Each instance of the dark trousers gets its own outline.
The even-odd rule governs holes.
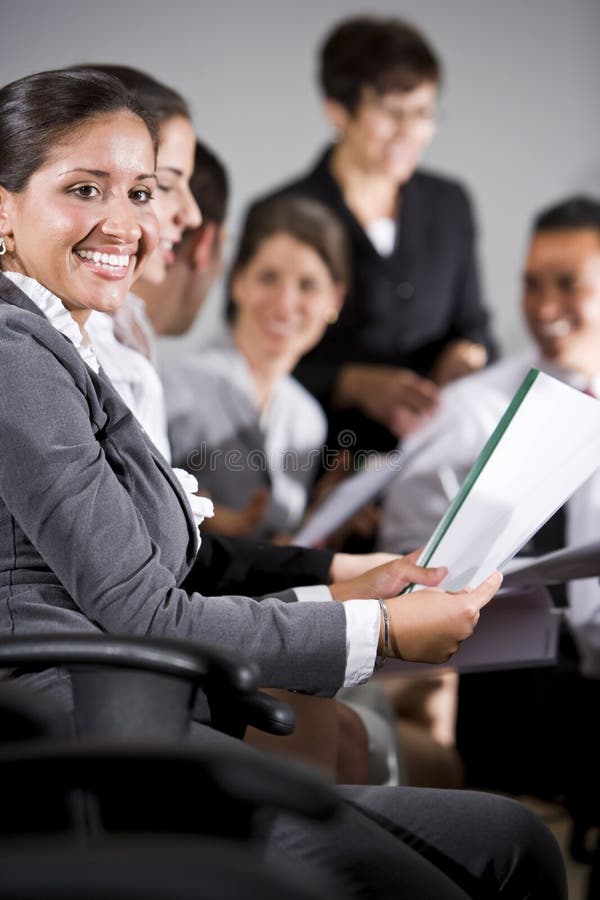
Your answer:
[[[329,822],[319,823],[282,813],[268,813],[261,824],[268,859],[288,858],[308,865],[335,884],[342,897],[387,900],[489,900],[496,897],[506,900],[558,900],[567,896],[565,875],[560,851],[551,833],[536,816],[516,801],[477,792],[394,787],[351,787],[339,787],[345,802],[338,816]],[[231,740],[203,726],[196,726],[192,739],[211,744]]]

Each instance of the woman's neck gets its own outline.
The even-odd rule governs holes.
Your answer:
[[[85,334],[85,326],[92,310],[86,307],[77,307],[73,308],[71,303],[65,302],[62,297],[55,294],[34,276],[27,273],[21,267],[17,266],[11,267],[8,266],[1,270],[6,275],[12,273],[16,276],[30,279],[46,291],[62,305],[77,325],[82,333]]]
[[[341,142],[334,147],[330,162],[331,174],[341,190],[346,204],[363,227],[368,226],[372,221],[383,218],[396,218],[400,200],[399,185],[386,176],[368,169],[359,163],[345,144]]]
[[[286,356],[273,356],[264,352],[238,328],[234,326],[232,332],[234,343],[245,359],[253,379],[258,409],[262,413],[270,401],[280,380],[289,373],[295,364],[295,360],[291,360]]]
[[[88,319],[91,313],[91,309],[82,310],[78,310],[68,309],[71,316],[76,323],[79,327],[82,333],[85,333],[85,327]]]

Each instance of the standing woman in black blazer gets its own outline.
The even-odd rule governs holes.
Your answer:
[[[321,52],[320,82],[327,117],[335,132],[335,140],[309,172],[279,190],[310,196],[330,206],[345,223],[352,243],[353,283],[338,321],[331,326],[322,342],[301,361],[295,375],[315,394],[330,416],[330,443],[337,444],[340,430],[354,430],[357,449],[391,449],[397,437],[405,436],[436,403],[437,386],[482,367],[493,350],[486,309],[482,306],[474,248],[474,226],[468,197],[459,184],[416,168],[435,133],[440,64],[432,48],[419,32],[401,20],[360,17],[343,21],[328,35]],[[346,433],[338,443],[346,447],[351,439]]]

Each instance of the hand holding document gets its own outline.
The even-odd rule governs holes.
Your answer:
[[[502,579],[498,572],[494,572],[478,586],[471,591],[447,592],[437,589],[424,588],[425,593],[406,593],[388,601],[389,626],[391,655],[403,661],[424,661],[432,664],[445,663],[458,651],[462,642],[470,642],[482,612],[493,599],[500,586]]]
[[[502,568],[543,524],[600,465],[600,402],[535,369],[531,369],[424,549],[418,564],[430,566],[445,565],[449,573],[439,587],[448,590],[458,590],[478,584],[495,569]]]
[[[555,663],[558,644],[560,618],[553,606],[549,592],[545,588],[532,586],[506,591],[503,586],[487,606],[482,609],[479,621],[472,637],[465,641],[447,663],[434,666],[427,663],[419,663],[393,659],[386,662],[385,673],[414,672],[435,668],[451,668],[460,672],[486,671],[516,668],[547,666]]]
[[[507,563],[540,527],[587,479],[600,464],[600,403],[584,394],[532,368],[417,561],[423,566],[447,565],[448,574],[439,587],[455,591],[478,584],[496,568],[506,570],[503,587],[483,611],[474,635],[462,645],[449,663],[460,672],[550,664],[555,660],[560,619],[544,584],[556,580],[600,574],[600,542],[577,548],[571,548],[537,559]],[[424,667],[418,664],[394,661],[389,668],[411,670]],[[416,592],[421,586],[410,586]]]

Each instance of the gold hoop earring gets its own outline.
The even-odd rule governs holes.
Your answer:
[[[4,237],[0,234],[0,256],[3,256],[6,252],[7,249],[6,244]]]

